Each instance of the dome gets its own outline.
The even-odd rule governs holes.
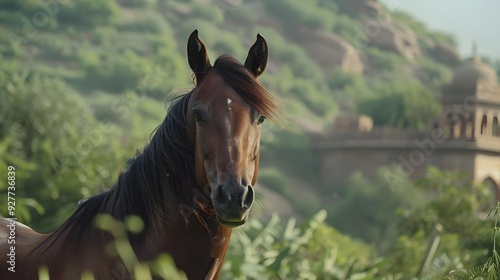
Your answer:
[[[491,67],[483,62],[480,57],[476,56],[465,60],[463,64],[454,70],[453,75],[451,86],[454,88],[476,88],[479,83],[483,83],[489,85],[497,85],[497,74],[495,70]]]

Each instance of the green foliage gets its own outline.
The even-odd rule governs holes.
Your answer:
[[[38,6],[39,2],[36,0],[26,0],[22,1],[14,0],[5,0],[0,2],[0,8],[3,10],[21,11],[26,12],[33,12]]]
[[[377,179],[371,182],[358,173],[352,174],[346,186],[338,190],[337,198],[328,210],[330,214],[329,223],[339,230],[352,236],[361,239],[370,244],[377,244],[377,249],[381,252],[387,252],[392,246],[398,231],[397,226],[402,217],[399,213],[400,209],[412,209],[422,203],[424,198],[423,193],[413,188],[410,181],[402,182],[396,186],[393,185],[386,179],[388,174],[396,172],[396,168],[379,168]]]
[[[46,231],[56,227],[67,218],[76,206],[78,200],[96,191],[101,184],[110,185],[115,169],[115,162],[119,156],[113,143],[105,142],[104,139],[113,135],[113,127],[108,124],[98,123],[77,94],[69,89],[64,83],[58,80],[26,75],[11,75],[0,72],[0,96],[3,101],[0,105],[0,142],[6,152],[2,154],[2,163],[17,167],[17,182],[16,197],[26,199],[26,204],[32,206],[28,213],[19,206],[18,212],[24,211],[23,222],[29,222],[32,216],[32,227]],[[45,208],[43,219],[37,201]]]
[[[115,55],[107,58],[107,64],[101,64],[98,69],[95,69],[93,65],[86,62],[88,55],[80,59],[81,66],[90,68],[83,68],[86,71],[87,79],[96,82],[100,87],[108,90],[119,91],[126,89],[130,89],[139,84],[139,81],[144,77],[144,73],[146,73],[148,67],[151,67],[151,63],[147,60],[141,57],[132,51],[126,51],[119,55]]]
[[[398,79],[387,83],[378,83],[373,86],[373,90],[376,96],[358,102],[357,107],[358,112],[372,117],[375,125],[380,126],[386,126],[404,128],[411,128],[419,130],[424,130],[428,128],[428,120],[432,117],[437,116],[441,110],[440,106],[434,94],[419,83],[402,79]]]
[[[377,124],[422,129],[427,128],[427,118],[440,112],[435,97],[428,88],[435,91],[449,79],[449,69],[425,57],[426,49],[436,42],[455,44],[449,35],[427,31],[426,26],[405,14],[395,14],[395,21],[401,21],[415,31],[425,55],[413,65],[397,54],[367,46],[362,52],[367,71],[364,75],[334,70],[326,75],[297,40],[297,28],[332,31],[353,45],[365,36],[362,22],[340,13],[335,3],[328,0],[295,0],[261,1],[267,13],[256,13],[252,1],[244,1],[238,6],[223,12],[214,3],[150,0],[97,1],[93,0],[74,0],[60,5],[57,14],[30,37],[22,29],[38,10],[41,2],[33,0],[0,0],[0,98],[0,170],[12,164],[17,170],[17,217],[36,229],[44,231],[52,230],[70,215],[78,200],[95,192],[102,186],[111,186],[116,179],[117,167],[143,143],[165,114],[163,100],[171,91],[191,84],[185,54],[185,39],[193,29],[198,29],[211,54],[228,53],[242,60],[256,33],[262,33],[270,47],[270,65],[260,80],[271,92],[285,99],[287,117],[286,130],[266,126],[263,131],[262,162],[279,168],[263,169],[259,181],[287,197],[300,215],[308,215],[327,204],[330,216],[328,221],[351,235],[373,243],[381,253],[393,248],[383,259],[377,258],[374,248],[340,233],[322,223],[325,218],[322,213],[298,228],[292,219],[283,228],[276,218],[265,226],[253,220],[245,232],[235,231],[222,278],[291,279],[405,279],[415,276],[426,254],[425,247],[436,222],[446,228],[430,268],[421,279],[437,279],[452,267],[463,271],[480,263],[483,267],[467,270],[468,275],[483,275],[483,268],[495,269],[495,254],[491,253],[492,261],[485,259],[485,229],[470,212],[478,203],[465,191],[452,192],[451,186],[462,185],[462,181],[438,181],[450,175],[438,173],[430,182],[432,194],[439,192],[450,193],[449,197],[436,197],[428,207],[417,208],[422,193],[407,181],[394,189],[381,176],[374,182],[354,176],[347,186],[339,187],[337,199],[331,203],[331,188],[320,190],[325,197],[316,196],[314,191],[298,196],[290,191],[289,185],[296,177],[313,186],[321,186],[316,172],[318,165],[307,136],[301,133],[297,125],[299,118],[318,123],[335,115],[339,101],[356,104],[360,113],[370,114]],[[171,268],[171,260],[165,256],[162,261],[145,266],[131,262],[137,279],[148,279],[150,272]],[[13,74],[27,68],[34,73],[57,78]],[[140,225],[132,219],[127,224],[129,230],[140,230]],[[416,73],[419,80],[409,80],[406,73]],[[7,184],[0,180],[0,193],[4,194]],[[255,27],[255,23],[271,24]],[[162,275],[173,275],[165,270]]]
[[[334,68],[332,72],[328,78],[328,82],[330,89],[338,101],[346,100],[349,102],[356,102],[362,100],[366,100],[368,97],[373,96],[373,93],[365,81],[365,77],[361,74],[354,72],[345,71],[340,68]]]
[[[143,231],[144,227],[143,221],[138,216],[128,216],[123,222],[116,220],[109,215],[103,214],[97,217],[96,223],[97,227],[110,233],[114,239],[108,247],[109,251],[120,259],[129,274],[135,279],[142,279],[146,280],[155,278],[164,279],[173,279],[178,280],[187,279],[184,273],[177,270],[171,257],[165,254],[160,255],[157,259],[149,262],[139,262],[129,241],[127,235],[129,233],[139,233]],[[89,279],[93,279],[93,275],[89,274]]]
[[[352,255],[359,256],[363,263],[371,258],[374,252],[372,248],[361,242],[353,240],[337,232],[323,223],[326,217],[326,211],[320,211],[300,227],[296,227],[295,219],[290,219],[285,226],[281,226],[279,218],[275,216],[265,225],[253,219],[245,232],[237,232],[233,234],[232,241],[227,254],[222,273],[223,278],[232,279],[345,279],[351,277],[360,277],[356,273],[350,270],[353,264],[358,262]]]
[[[419,68],[417,71],[416,75],[422,82],[422,83],[435,91],[441,90],[443,86],[451,81],[451,72],[448,68],[443,65],[426,58],[424,58],[419,60]]]
[[[434,262],[439,261],[440,265],[425,269],[424,273],[435,271],[436,279],[442,279],[450,270],[455,269],[463,270],[463,267],[472,267],[486,262],[487,244],[485,238],[488,234],[488,229],[493,226],[490,222],[486,222],[480,218],[480,210],[486,201],[490,201],[491,195],[486,192],[487,186],[475,185],[465,180],[463,175],[440,171],[435,168],[429,168],[426,177],[416,182],[415,187],[433,195],[426,203],[405,213],[405,218],[399,225],[400,236],[381,271],[382,273],[404,273],[404,279],[418,274],[424,259],[428,257],[422,243],[426,244],[436,226],[444,228],[437,235],[440,239],[436,248]],[[414,263],[415,258],[419,260],[418,264]]]
[[[457,45],[457,40],[454,36],[450,34],[446,34],[441,32],[437,32],[429,31],[428,33],[429,37],[433,39],[434,42],[439,43],[443,43],[455,46]]]
[[[158,0],[125,0],[121,3],[125,6],[136,8],[144,8],[153,7],[157,4]]]
[[[224,15],[225,15],[226,20],[232,21],[237,23],[240,24],[249,25],[253,25],[257,22],[258,18],[256,14],[250,9],[246,6],[244,5],[240,5],[238,6],[233,8],[228,11],[226,11]]]
[[[338,14],[334,25],[332,29],[333,32],[338,35],[343,39],[351,44],[355,47],[359,47],[360,42],[365,42],[360,39],[365,40],[366,35],[364,31],[364,26],[359,22],[344,14]]]
[[[321,89],[314,83],[307,79],[296,78],[294,82],[290,88],[289,92],[295,96],[308,107],[312,111],[317,114],[321,116],[327,115],[336,105],[333,99],[324,96],[327,91],[326,88]]]
[[[415,232],[417,228],[424,231],[428,234],[435,224],[441,224],[448,233],[455,234],[460,238],[460,252],[470,254],[468,264],[477,262],[484,258],[484,237],[487,236],[488,228],[484,222],[476,217],[476,213],[488,203],[491,199],[492,195],[487,186],[479,185],[477,186],[464,180],[463,175],[459,175],[447,172],[442,172],[434,168],[430,168],[427,177],[417,182],[418,187],[431,192],[435,193],[435,197],[424,207],[414,212],[405,220],[404,227],[408,232]]]
[[[121,11],[116,1],[106,1],[84,0],[75,0],[66,2],[63,8],[62,6],[56,15],[59,22],[63,25],[67,25],[83,27],[93,27],[101,25],[107,25],[112,23],[118,19]]]
[[[296,0],[278,0],[276,1],[264,1],[264,2],[273,14],[276,14],[287,21],[286,22],[289,26],[290,30],[293,30],[301,25],[305,25],[311,28],[329,30],[334,26],[334,18],[332,15],[332,11],[323,8],[318,5],[304,5],[304,2]],[[330,3],[329,7],[333,9],[334,5]],[[317,1],[309,1],[313,3]]]
[[[500,256],[497,249],[497,243],[500,239],[500,227],[498,227],[498,220],[500,217],[500,202],[497,202],[496,207],[490,209],[487,213],[487,218],[494,218],[494,224],[490,232],[490,237],[492,241],[492,248],[490,257],[483,263],[469,270],[463,270],[463,269],[451,271],[446,279],[453,280],[480,279],[495,280],[500,276]]]
[[[365,50],[366,54],[371,66],[375,71],[380,72],[394,72],[402,70],[406,62],[405,58],[392,52],[382,50],[372,47],[367,47]]]
[[[246,54],[247,50],[243,48],[241,41],[238,36],[234,35],[230,33],[224,33],[216,39],[214,43],[212,48],[217,51],[218,55],[225,54],[229,54],[235,57],[243,59]]]
[[[398,13],[394,13],[391,15],[395,18],[394,19],[402,22],[410,28],[417,36],[420,39],[427,37],[427,28],[424,23],[416,19],[409,14],[405,12],[401,11],[396,12]]]
[[[139,17],[129,21],[125,21],[118,25],[117,28],[120,31],[132,32],[161,34],[169,32],[170,27],[166,19],[159,14],[155,12],[143,12]]]
[[[195,18],[200,18],[210,22],[219,23],[223,20],[223,17],[219,11],[218,13],[216,6],[213,5],[213,3],[208,4],[204,3],[196,2],[191,2],[190,5],[192,12],[192,16]]]

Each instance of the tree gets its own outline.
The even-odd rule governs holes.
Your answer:
[[[400,79],[387,83],[376,83],[373,90],[376,96],[357,102],[357,109],[359,113],[368,115],[372,117],[375,125],[403,128],[408,128],[420,130],[424,130],[428,128],[428,120],[432,117],[436,116],[440,113],[441,108],[434,94],[419,83],[406,79]]]
[[[398,234],[398,224],[403,218],[400,212],[404,209],[412,209],[422,204],[424,200],[424,194],[420,191],[414,188],[411,181],[406,181],[395,186],[387,180],[387,174],[396,172],[393,167],[383,167],[378,170],[376,179],[371,181],[363,177],[362,173],[356,173],[350,176],[347,186],[339,187],[336,200],[329,209],[330,216],[329,223],[342,232],[371,244],[375,244],[380,253],[385,254],[391,249]]]
[[[405,211],[405,217],[398,226],[400,234],[394,247],[385,262],[385,266],[381,271],[381,276],[385,273],[404,273],[404,278],[410,278],[422,273],[426,273],[437,270],[436,279],[442,279],[450,270],[465,267],[473,267],[487,262],[487,258],[491,253],[490,241],[488,237],[490,229],[493,228],[493,221],[485,220],[486,216],[481,210],[491,199],[492,194],[487,185],[477,185],[466,179],[465,174],[440,171],[436,168],[430,167],[425,177],[415,183],[415,187],[428,193],[429,198],[426,203],[415,209]],[[436,249],[432,256],[425,250],[433,231],[436,226],[443,229],[438,233],[439,239]],[[434,267],[425,269],[420,272],[423,260],[430,257],[433,259]]]
[[[103,185],[110,185],[114,178],[116,160],[122,160],[122,155],[117,148],[117,142],[105,141],[106,138],[115,137],[116,132],[115,127],[109,124],[97,122],[84,101],[60,80],[25,74],[7,74],[0,71],[0,112],[0,146],[3,151],[0,160],[1,165],[12,165],[16,167],[16,197],[25,199],[38,211],[22,209],[24,213],[21,222],[29,222],[32,216],[30,225],[39,230],[46,231],[52,230],[64,221],[76,207],[78,201],[84,197],[93,194]],[[46,212],[41,214],[41,204]],[[7,189],[3,185],[2,192]]]

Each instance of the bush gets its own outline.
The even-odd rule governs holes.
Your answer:
[[[333,13],[334,5],[327,5],[328,8],[323,8],[315,4],[309,5],[304,5],[302,1],[294,0],[278,0],[276,1],[264,1],[268,8],[271,12],[286,20],[286,24],[290,32],[295,32],[295,29],[304,25],[312,29],[331,30],[334,24],[335,18],[335,14]]]
[[[340,68],[335,68],[329,77],[328,82],[331,91],[335,97],[339,102],[343,101],[345,105],[345,103],[349,104],[358,102],[364,100],[373,96],[374,92],[369,86],[369,81],[365,82],[366,77],[361,74],[353,72],[345,71]]]
[[[89,109],[77,94],[59,80],[27,75],[7,74],[0,72],[0,96],[3,101],[0,105],[0,142],[3,150],[1,163],[15,166],[18,170],[16,196],[35,208],[24,210],[23,222],[29,222],[31,217],[33,228],[43,231],[52,231],[65,220],[75,208],[78,201],[84,197],[93,193],[103,184],[111,184],[116,170],[115,163],[118,159],[123,161],[123,156],[113,145],[103,140],[109,137],[113,137],[115,132],[109,125],[97,123]],[[40,203],[45,210],[44,216],[40,212]],[[22,211],[19,206],[17,213]]]
[[[451,71],[445,66],[439,63],[433,61],[429,59],[424,58],[419,60],[419,68],[416,75],[422,82],[423,84],[436,91],[440,91],[445,84],[451,81]]]
[[[157,4],[158,0],[124,0],[121,2],[123,6],[131,7],[136,8],[146,8],[153,7]]]
[[[428,129],[428,120],[432,117],[436,116],[441,112],[441,107],[435,95],[419,83],[412,81],[406,81],[402,78],[388,83],[376,83],[373,87],[373,91],[376,96],[357,102],[357,109],[359,113],[368,115],[373,117],[374,125],[416,129],[422,131]]]
[[[17,11],[21,11],[25,13],[35,12],[38,7],[39,9],[39,1],[35,0],[26,0],[22,1],[14,0],[4,0],[0,2],[0,9],[5,10]]]
[[[78,27],[92,27],[108,25],[116,21],[120,14],[120,9],[116,1],[106,1],[84,0],[73,0],[64,5],[56,15],[58,21],[66,26],[70,25]]]
[[[385,71],[390,72],[401,71],[406,62],[405,58],[399,55],[392,52],[380,50],[376,48],[372,47],[368,47],[365,49],[371,66],[379,72],[383,72]]]
[[[295,96],[301,101],[313,112],[318,115],[323,116],[336,109],[336,104],[332,98],[327,94],[327,90],[318,89],[312,81],[304,79],[297,78],[295,80],[290,88],[289,92]]]
[[[329,223],[342,232],[373,245],[381,252],[386,253],[393,246],[394,242],[398,235],[398,222],[403,218],[398,212],[399,208],[413,209],[423,203],[424,197],[423,193],[414,189],[410,181],[399,182],[396,186],[387,180],[387,175],[399,172],[396,168],[390,167],[385,167],[378,170],[377,178],[373,181],[369,181],[363,177],[361,173],[356,173],[350,176],[347,185],[337,187],[338,193],[338,197],[328,210],[330,215]]]
[[[279,217],[275,216],[265,225],[252,219],[245,232],[233,233],[232,238],[221,273],[223,279],[317,279],[354,279],[363,275],[351,269],[353,263],[362,263],[366,263],[371,257],[374,251],[371,247],[342,235],[322,222],[327,218],[324,210],[319,212],[301,226],[296,228],[295,218],[290,219],[283,228],[280,224]]]
[[[343,39],[356,47],[361,47],[358,45],[366,40],[366,33],[363,28],[365,27],[357,21],[348,16],[344,14],[340,14],[336,16],[335,24],[331,30],[334,33],[338,35]]]
[[[141,80],[147,75],[147,71],[153,67],[150,61],[137,55],[135,52],[127,50],[122,53],[103,58],[99,53],[83,50],[78,54],[78,61],[81,67],[86,73],[83,82],[87,87],[100,88],[117,93],[121,93],[124,89],[132,89],[140,84]]]
[[[155,12],[144,12],[146,13],[141,13],[139,17],[134,20],[130,21],[126,21],[118,25],[117,28],[120,31],[126,31],[142,33],[147,33],[160,34],[169,33],[170,29],[169,23],[166,21],[164,17],[159,14]]]
[[[240,41],[239,37],[229,33],[225,33],[218,37],[211,48],[217,51],[218,55],[228,54],[240,60],[245,59],[246,51],[243,47]]]
[[[193,2],[190,5],[190,6],[192,10],[192,17],[195,18],[199,18],[214,23],[219,23],[223,21],[223,16],[212,3],[206,4],[207,3]]]

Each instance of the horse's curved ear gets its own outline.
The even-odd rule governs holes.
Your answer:
[[[194,30],[191,34],[188,40],[187,46],[187,50],[188,60],[190,67],[195,74],[197,83],[201,81],[204,75],[209,69],[211,67],[206,48],[203,42],[199,39],[198,34],[198,30]]]
[[[259,34],[257,34],[257,39],[250,49],[244,64],[245,67],[256,77],[260,76],[264,71],[266,67],[268,58],[268,47],[266,42],[264,38]]]

